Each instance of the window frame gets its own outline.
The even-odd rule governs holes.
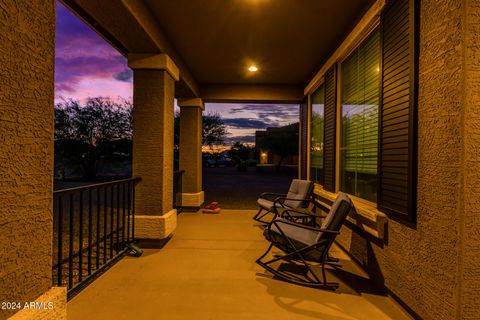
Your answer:
[[[344,62],[374,31],[379,30],[380,36],[380,55],[379,68],[380,76],[378,88],[379,92],[378,113],[378,137],[377,144],[378,148],[377,171],[377,198],[374,202],[351,195],[352,199],[360,205],[377,210],[389,218],[408,227],[416,228],[417,220],[417,213],[418,155],[418,135],[417,131],[418,113],[417,107],[418,103],[419,51],[420,0],[403,0],[408,2],[409,9],[408,46],[410,60],[409,69],[410,84],[408,88],[409,92],[409,103],[408,135],[409,151],[407,165],[408,175],[407,194],[407,210],[403,212],[392,212],[382,204],[382,164],[381,154],[387,150],[382,142],[382,126],[385,126],[385,120],[382,113],[384,106],[383,92],[385,88],[384,77],[384,54],[385,46],[383,28],[386,23],[385,14],[394,3],[388,3],[378,11],[376,15],[371,17],[367,25],[359,29],[359,33],[338,53],[334,53],[335,61],[324,65],[304,90],[308,100],[308,106],[307,110],[311,110],[310,96],[317,88],[325,82],[325,77],[328,71],[332,66],[336,65],[336,95],[335,111],[336,115],[335,142],[335,188],[327,192],[338,193],[341,188],[341,154],[340,150],[342,137],[342,86],[343,82],[341,69]],[[307,176],[310,180],[310,114],[308,114],[308,141],[307,150],[308,158]],[[316,183],[315,187],[325,191],[324,186]],[[396,24],[398,21],[394,19],[389,21]],[[324,117],[327,115],[325,110]]]
[[[323,189],[324,183],[323,179],[324,175],[323,171],[322,177],[322,181],[314,181],[312,180],[311,171],[312,165],[311,167],[312,159],[311,145],[312,137],[312,125],[313,103],[313,96],[323,85],[323,93],[325,97],[325,79],[323,76],[322,80],[309,95],[308,104],[308,135],[307,151],[308,153],[308,165],[307,169],[309,174],[307,175],[308,179],[314,182],[315,185],[320,185]],[[324,144],[325,139],[324,128],[322,131],[322,136],[323,140],[322,144]],[[322,156],[322,170],[324,170],[324,154]],[[324,113],[323,117],[325,121],[325,100],[323,105]],[[324,153],[324,147],[321,152]]]
[[[382,102],[381,98],[382,90],[381,82],[382,60],[382,49],[381,51],[382,44],[381,29],[380,16],[371,26],[342,57],[338,61],[337,84],[337,113],[337,119],[336,132],[337,138],[336,151],[336,185],[335,192],[343,192],[341,189],[341,167],[342,163],[341,159],[342,131],[342,89],[343,79],[341,70],[344,63],[351,55],[361,45],[376,31],[380,33],[380,54],[379,69],[380,75],[378,89],[379,96],[378,113],[380,117],[380,106]],[[378,191],[379,187],[378,174],[377,172],[377,181],[376,185],[377,193],[377,201],[374,202],[370,200],[366,199],[347,193],[351,197],[367,205],[378,208]],[[377,147],[381,146],[379,140],[377,140]],[[380,131],[380,120],[378,123],[378,128]],[[377,163],[377,170],[378,168],[378,161]]]
[[[307,168],[306,169],[306,178],[307,180],[311,180],[310,168],[311,160],[311,155],[310,151],[311,145],[311,112],[312,96],[315,91],[321,86],[324,85],[324,76],[322,76],[313,88],[311,88],[310,92],[306,95],[307,101],[307,109],[306,107],[307,113],[306,119],[307,133],[307,139],[305,147],[307,156],[306,163]],[[316,186],[322,186],[322,185],[314,182],[315,187]]]

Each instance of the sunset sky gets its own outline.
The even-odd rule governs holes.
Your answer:
[[[89,97],[109,97],[115,99],[132,99],[132,71],[128,68],[126,58],[122,55],[88,26],[57,1],[56,47],[55,68],[55,102],[59,102],[65,98],[73,98],[81,101]],[[269,127],[286,125],[298,121],[298,105],[262,104],[206,104],[206,112],[218,112],[228,127],[229,135],[226,142],[230,143],[235,141],[254,142],[254,132]]]

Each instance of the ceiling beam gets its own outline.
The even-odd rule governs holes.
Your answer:
[[[157,46],[161,53],[167,54],[175,63],[178,67],[180,71],[180,77],[190,90],[192,95],[198,97],[199,95],[199,88],[197,82],[180,56],[161,29],[157,21],[152,15],[150,10],[142,0],[122,0],[122,2],[146,33]],[[185,93],[181,94],[185,96]]]
[[[202,86],[200,91],[202,99],[206,102],[237,103],[300,103],[303,97],[303,87],[300,85],[296,86],[288,85],[223,85],[211,84]]]
[[[124,6],[118,6],[112,7],[111,4],[104,1],[80,0],[61,0],[62,3],[79,18],[92,28],[99,35],[125,56],[130,52],[149,52],[157,50],[156,46],[152,40],[148,37],[129,12]]]

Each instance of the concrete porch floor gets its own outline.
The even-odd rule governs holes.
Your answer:
[[[274,279],[254,262],[266,249],[268,244],[263,238],[261,229],[251,220],[254,210],[224,210],[218,215],[183,213],[178,216],[178,227],[171,241],[162,249],[146,249],[141,258],[125,257],[68,303],[68,319],[170,319],[210,319],[214,320],[235,319],[330,319],[335,320],[358,319],[410,319],[402,309],[389,298],[381,295],[370,284],[365,274],[337,247],[332,248],[332,256],[340,258],[344,267],[343,271],[330,270],[327,276],[330,281],[340,281],[340,288],[334,292],[298,286]]]

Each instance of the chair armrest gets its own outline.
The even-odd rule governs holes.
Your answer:
[[[303,201],[310,201],[310,198],[300,199],[291,198],[283,197],[279,197],[275,199],[273,203],[273,207],[275,210],[273,220],[277,218],[279,214],[278,210],[276,209],[279,208],[289,209],[292,207],[285,206],[284,203],[286,200]]]
[[[340,232],[338,231],[331,230],[327,229],[319,228],[312,227],[301,224],[296,223],[286,220],[280,220],[276,219],[278,220],[273,220],[268,226],[269,231],[271,230],[271,226],[275,224],[281,231],[281,226],[280,228],[279,223],[287,224],[304,229],[314,231],[327,233],[332,234],[340,234]]]
[[[283,197],[277,197],[273,202],[273,208],[291,208],[289,207],[284,205],[284,202],[287,200],[302,201],[306,201],[310,199],[298,199]],[[276,211],[275,214],[274,219],[278,216],[278,212],[275,210]]]
[[[316,212],[308,211],[301,211],[296,208],[288,208],[281,213],[283,214],[287,214],[294,213],[297,215],[302,215],[306,217],[317,218],[324,218],[327,216],[325,215],[321,215],[314,213]]]
[[[308,208],[293,208],[283,209],[280,213],[279,211],[279,216],[285,219],[296,223],[300,223],[304,225],[308,225],[313,226],[320,227],[321,221],[326,218],[327,215],[319,213],[311,210],[307,207]]]
[[[275,193],[271,193],[263,192],[265,193],[260,194],[258,198],[264,198],[266,199],[268,197],[286,197],[286,194]]]
[[[288,200],[296,201],[300,202],[309,201],[311,200],[311,198],[297,199],[295,198],[279,197],[274,200],[274,207],[276,202],[277,203],[278,202],[284,208],[283,203]],[[290,208],[292,207],[287,207]]]

